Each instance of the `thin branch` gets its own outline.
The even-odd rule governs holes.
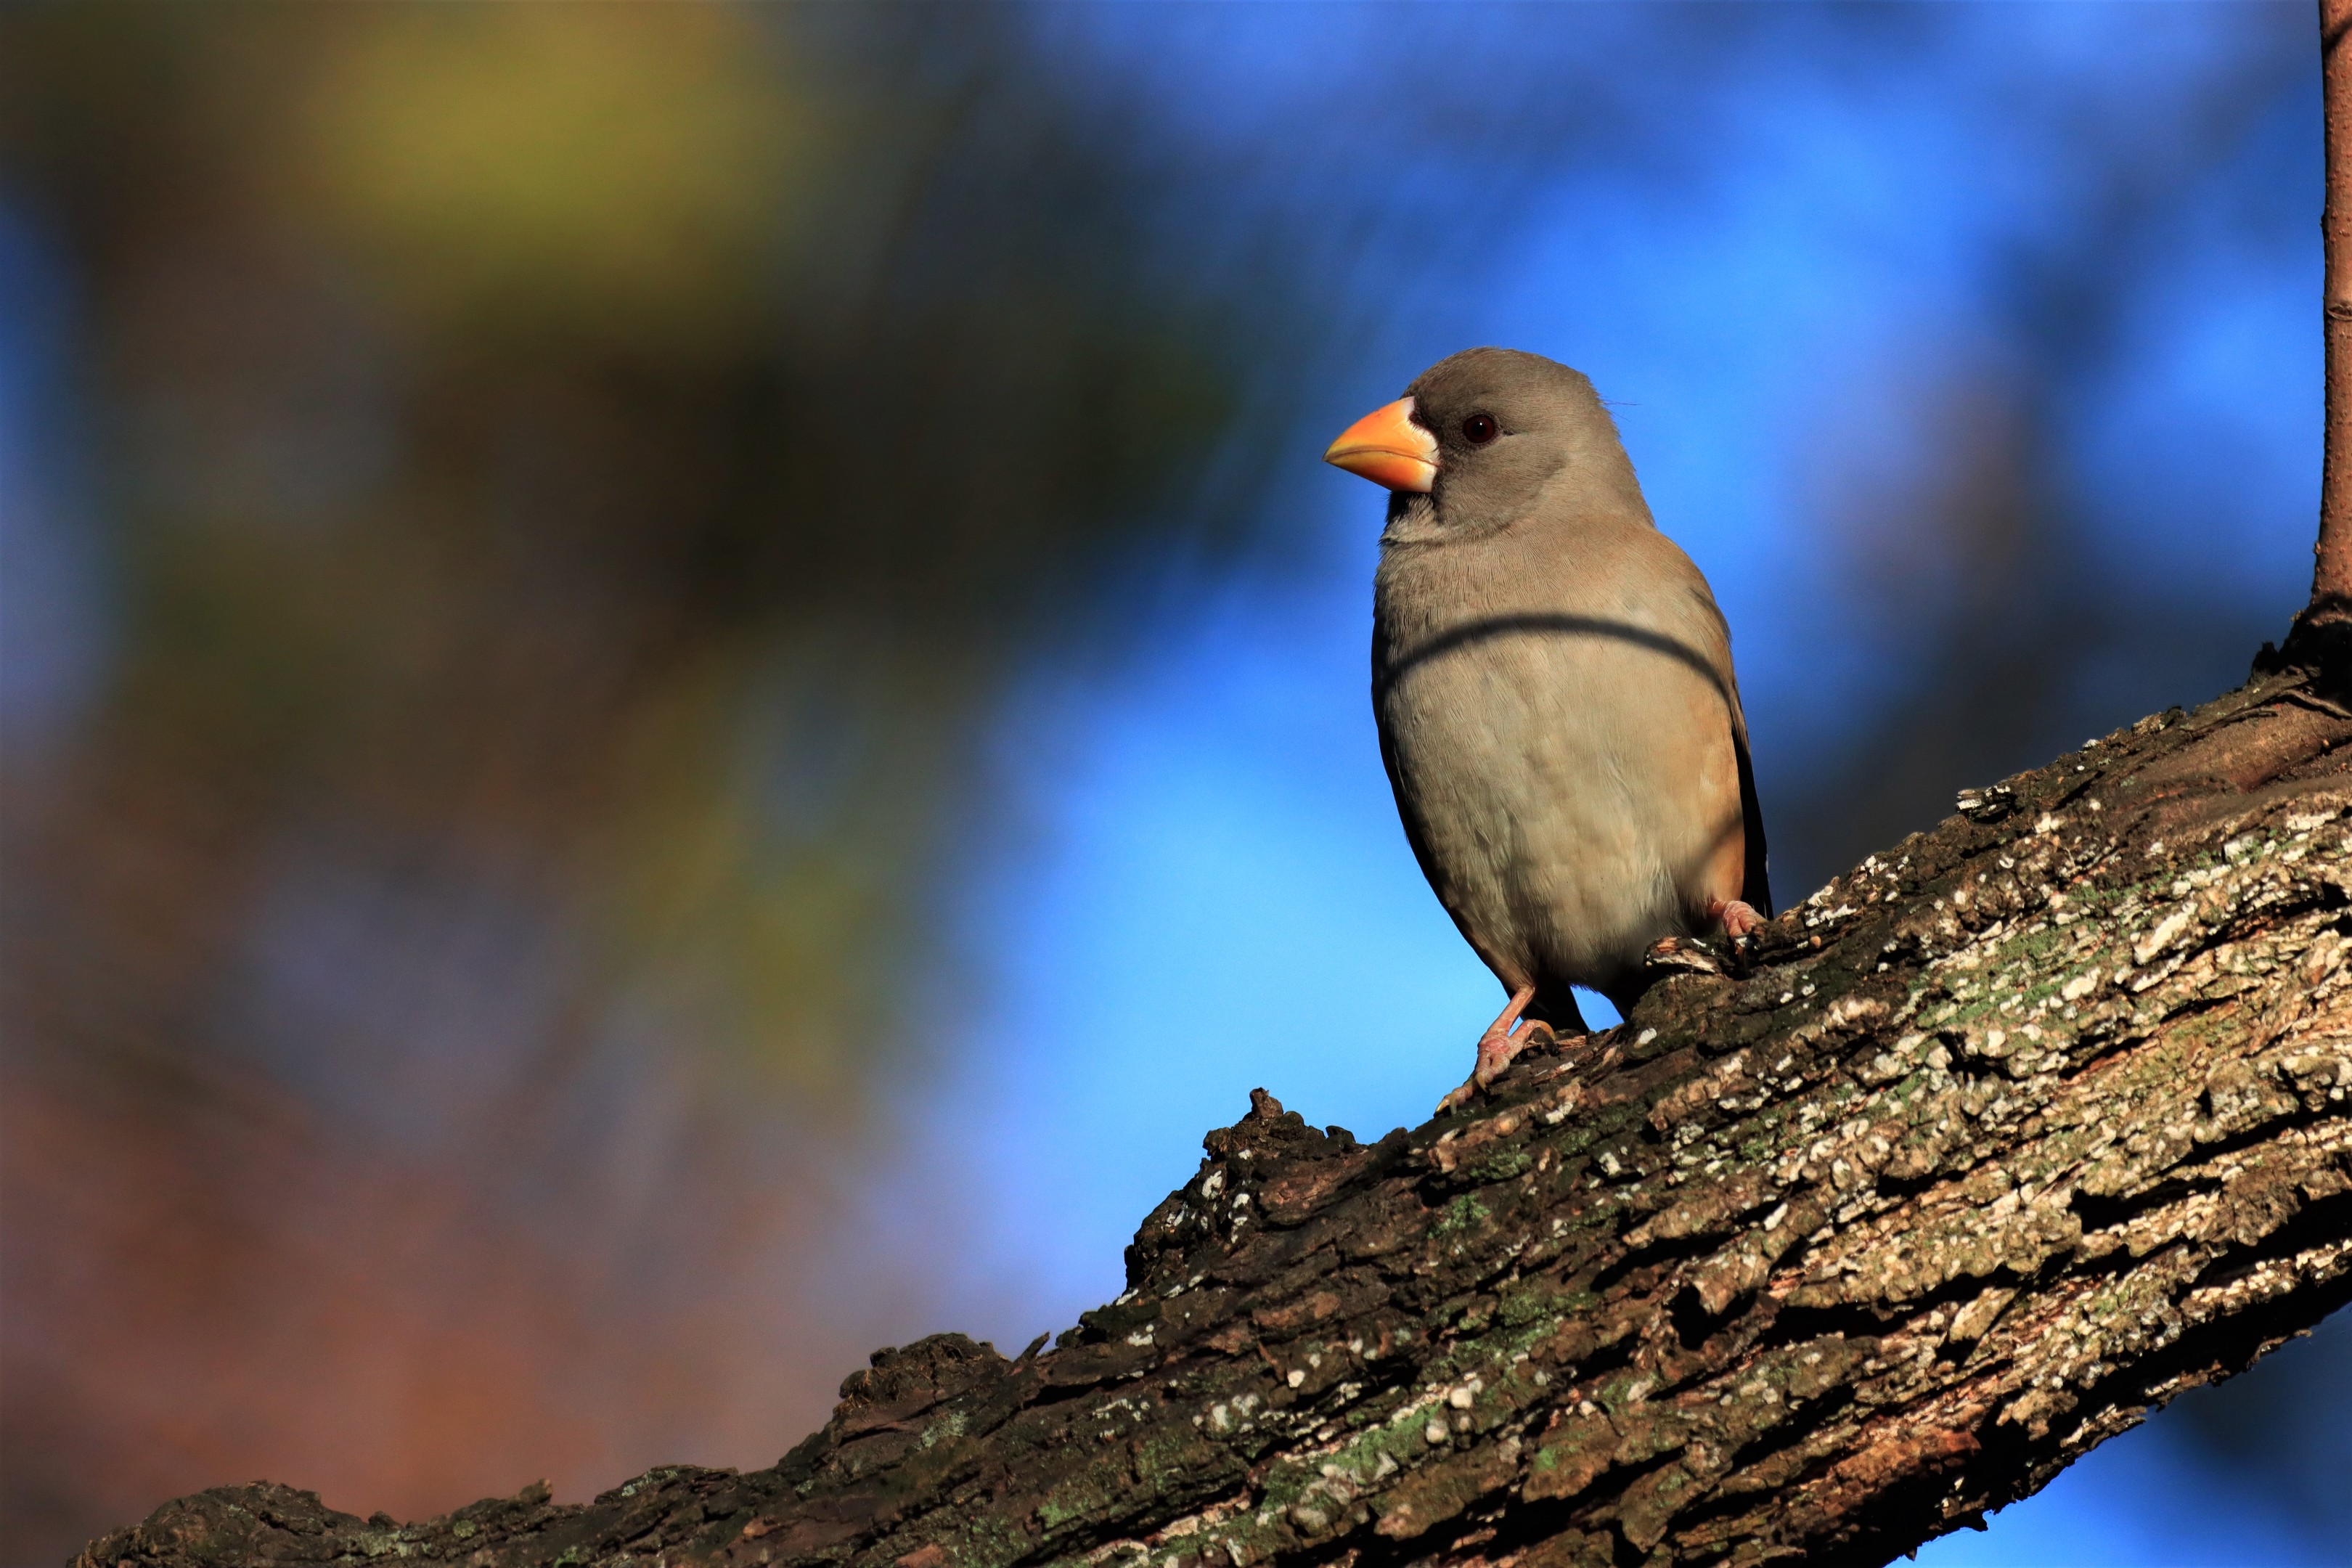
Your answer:
[[[2312,598],[2305,620],[2352,619],[2352,49],[2344,47],[2347,30],[2352,30],[2352,0],[2318,0],[2322,41],[2323,87],[2326,126],[2326,189],[2322,225],[2325,252],[2323,318],[2326,346],[2325,441],[2321,503]]]

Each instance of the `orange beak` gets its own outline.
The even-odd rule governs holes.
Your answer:
[[[1432,489],[1438,468],[1439,448],[1433,435],[1411,420],[1415,400],[1407,396],[1374,411],[1349,426],[1327,449],[1323,460],[1393,490],[1426,493]]]

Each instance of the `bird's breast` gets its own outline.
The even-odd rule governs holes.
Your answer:
[[[1659,935],[1687,927],[1688,910],[1706,905],[1710,868],[1742,824],[1728,702],[1702,650],[1605,601],[1533,603],[1497,595],[1451,616],[1428,613],[1426,595],[1383,596],[1376,641],[1375,706],[1398,801],[1434,887],[1475,945],[1580,984],[1606,984]]]

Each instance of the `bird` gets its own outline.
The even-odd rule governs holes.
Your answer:
[[[1412,850],[1442,905],[1507,994],[1507,1006],[1480,1037],[1472,1077],[1438,1105],[1442,1113],[1475,1099],[1540,1031],[1562,1038],[1589,1033],[1570,987],[1587,986],[1626,1013],[1657,972],[1644,962],[1667,939],[1745,938],[1771,915],[1765,836],[1726,621],[1699,567],[1656,526],[1612,417],[1584,374],[1533,353],[1478,346],[1445,357],[1332,442],[1324,459],[1391,491],[1374,583],[1370,684],[1381,752]]]

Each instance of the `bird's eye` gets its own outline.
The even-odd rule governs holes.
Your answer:
[[[1472,443],[1483,445],[1494,439],[1498,433],[1498,426],[1492,417],[1485,414],[1475,414],[1465,419],[1462,426],[1463,435]]]

